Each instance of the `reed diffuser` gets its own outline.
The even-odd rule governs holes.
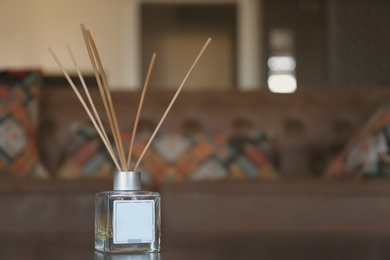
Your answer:
[[[82,24],[81,29],[94,72],[110,127],[113,134],[116,150],[111,144],[79,68],[71,48],[67,45],[68,51],[78,75],[88,101],[88,105],[53,50],[49,48],[51,54],[71,86],[87,113],[109,153],[117,169],[113,174],[113,191],[100,192],[96,194],[95,203],[95,249],[102,252],[115,253],[159,252],[161,240],[161,213],[160,194],[156,192],[143,191],[141,187],[141,174],[137,169],[142,159],[187,80],[211,40],[209,37],[187,73],[168,106],[166,110],[136,163],[132,166],[130,162],[137,127],[147,87],[156,56],[153,54],[143,88],[134,124],[127,159],[124,149],[116,116],[114,104],[112,100],[107,80],[96,45],[89,30]]]

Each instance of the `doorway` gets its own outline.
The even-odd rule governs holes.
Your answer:
[[[151,57],[154,51],[157,55],[156,61],[150,81],[150,88],[157,89],[177,89],[203,45],[209,37],[213,39],[211,43],[186,84],[185,90],[198,90],[211,89],[215,90],[226,89],[235,89],[236,83],[236,4],[141,4],[141,23],[142,73],[145,79]]]

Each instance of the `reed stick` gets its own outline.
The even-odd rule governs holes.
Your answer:
[[[81,24],[81,27],[84,39],[95,75],[103,103],[115,142],[120,163],[119,164],[115,153],[97,111],[92,98],[89,92],[72,51],[69,45],[67,45],[68,51],[71,58],[91,107],[95,115],[95,118],[85,101],[53,50],[49,47],[49,51],[60,68],[86,111],[99,135],[106,147],[118,171],[130,170],[131,156],[140,115],[144,100],[146,91],[155,59],[156,53],[153,54],[144,85],[135,120],[129,148],[129,153],[126,161],[126,159],[115,110],[110,92],[106,75],[95,43],[89,30],[86,30],[84,24]],[[159,122],[157,126],[134,166],[133,171],[136,171],[142,159],[157,133],[193,70],[211,41],[211,38],[208,38],[183,80]]]
[[[114,163],[118,170],[120,170],[121,169],[119,165],[114,152],[109,144],[109,143],[105,138],[96,121],[91,112],[80,93],[74,83],[58,58],[54,52],[50,47],[48,50],[53,57],[56,62],[63,73],[65,77],[71,86],[76,95],[90,118],[99,135],[106,147]]]
[[[146,77],[143,88],[138,108],[136,116],[134,123],[131,139],[129,147],[129,150],[127,162],[127,169],[130,170],[130,166],[132,153],[133,149],[134,141],[138,125],[139,119],[143,104],[146,91],[154,64],[156,56],[156,55],[157,54],[153,53]]]
[[[87,35],[93,51],[96,60],[99,68],[102,79],[104,90],[105,88],[106,95],[108,102],[113,121],[113,127],[114,125],[113,133],[117,136],[118,144],[119,144],[118,151],[121,159],[121,163],[124,171],[125,169],[126,171],[126,161],[124,149],[120,131],[117,119],[116,114],[115,108],[113,103],[111,93],[108,85],[108,81],[101,61],[100,56],[95,43],[91,34],[89,30],[87,30]]]
[[[66,46],[68,50],[68,52],[72,60],[74,66],[77,72],[79,78],[89,102],[90,106],[91,107],[93,111],[98,124],[105,138],[109,145],[111,150],[113,150],[110,142],[99,115],[93,100],[87,87],[83,77],[76,60],[72,50],[70,46],[67,44]]]
[[[99,89],[99,90],[103,103],[109,123],[114,139],[117,148],[121,147],[120,146],[121,142],[115,130],[115,126],[113,120],[112,115],[108,101],[105,89],[103,86],[99,71],[96,63],[94,53],[93,53],[91,44],[86,30],[84,24],[81,24],[81,27],[84,39],[90,59],[92,65]],[[124,170],[126,165],[124,156],[119,151],[118,149],[118,153],[120,160],[122,168],[120,168],[120,170]]]
[[[190,68],[182,82],[171,101],[168,107],[162,117],[154,132],[153,133],[145,147],[137,161],[134,168],[133,169],[135,172],[138,166],[154,138],[156,134],[161,126],[167,115],[174,103],[187,80],[193,70],[204,52],[211,41],[211,38],[208,38],[208,39],[199,53],[194,62]]]

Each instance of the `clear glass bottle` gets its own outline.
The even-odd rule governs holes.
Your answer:
[[[161,220],[160,194],[156,192],[141,191],[141,172],[114,172],[114,180],[113,191],[100,192],[96,194],[95,203],[95,249],[102,252],[109,253],[125,253],[156,252],[160,252]]]

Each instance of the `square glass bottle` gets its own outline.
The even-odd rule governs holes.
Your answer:
[[[160,194],[156,192],[141,191],[141,172],[114,172],[114,180],[113,191],[100,192],[96,194],[95,201],[95,249],[102,252],[109,253],[125,253],[160,252],[161,220]]]

